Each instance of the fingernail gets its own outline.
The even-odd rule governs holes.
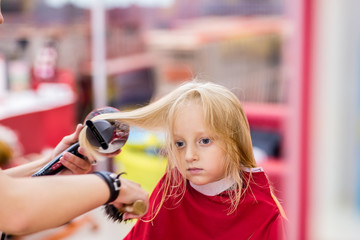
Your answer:
[[[65,161],[69,159],[69,153],[67,152],[66,151],[63,155],[62,159],[65,160]]]
[[[124,213],[122,217],[123,220],[125,220],[129,219],[128,214],[126,213]]]

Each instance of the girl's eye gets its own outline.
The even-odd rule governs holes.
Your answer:
[[[201,145],[202,144],[205,144],[206,145],[211,143],[211,139],[209,138],[204,138],[200,140]]]
[[[180,148],[184,146],[185,145],[184,142],[180,141],[176,141],[175,143],[176,147]]]

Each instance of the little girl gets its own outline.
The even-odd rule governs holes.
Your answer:
[[[195,239],[199,240],[218,239],[260,239],[284,239],[284,234],[283,222],[285,217],[282,208],[272,193],[266,176],[262,169],[256,165],[253,154],[248,121],[238,99],[231,91],[217,84],[192,81],[184,84],[159,100],[141,108],[132,111],[99,115],[95,119],[117,119],[128,124],[151,130],[165,129],[167,139],[164,149],[168,162],[166,172],[155,188],[150,198],[149,212],[142,219],[137,222],[125,239],[172,239]],[[87,148],[90,154],[96,157],[96,151],[91,147],[82,133],[80,140],[81,145]]]

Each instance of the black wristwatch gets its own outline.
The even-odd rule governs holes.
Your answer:
[[[92,172],[96,175],[97,175],[103,179],[107,184],[109,188],[110,192],[110,196],[108,200],[105,204],[105,205],[109,203],[114,201],[118,197],[120,190],[121,186],[121,182],[119,178],[123,173],[117,174],[105,171],[95,171],[97,172]]]

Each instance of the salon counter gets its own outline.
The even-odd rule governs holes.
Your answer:
[[[34,91],[26,91],[6,94],[5,96],[0,96],[0,124],[11,129],[16,133],[23,148],[22,153],[24,154],[39,153],[47,148],[54,148],[60,140],[66,135],[70,134],[75,130],[76,120],[76,96],[72,90],[67,86],[62,84],[45,84]]]

